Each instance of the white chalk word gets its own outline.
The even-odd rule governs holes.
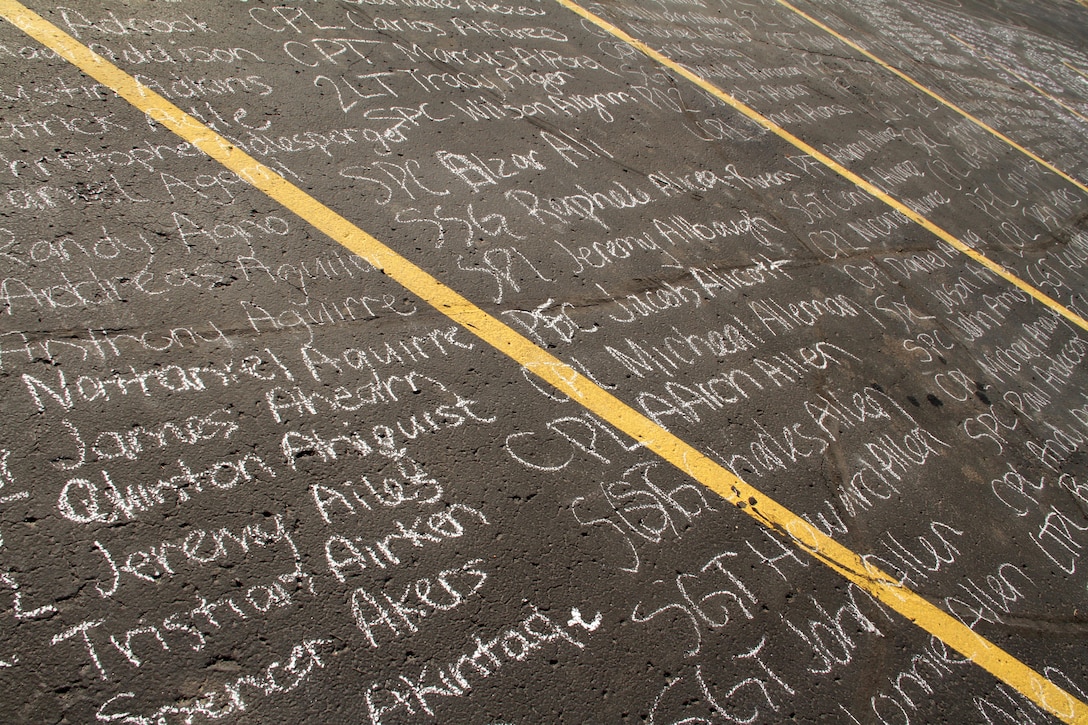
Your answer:
[[[439,663],[430,661],[412,675],[402,674],[396,679],[373,683],[367,688],[366,695],[370,725],[405,721],[408,717],[420,715],[435,717],[438,698],[456,698],[469,696],[474,684],[493,676],[503,667],[525,660],[549,643],[566,644],[581,651],[587,645],[535,606],[531,604],[532,613],[520,622],[493,636],[474,634],[471,643],[454,659]]]

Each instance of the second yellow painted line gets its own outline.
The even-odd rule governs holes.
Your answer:
[[[15,0],[0,0],[0,15],[154,119],[353,252],[361,256],[436,309],[585,407],[744,511],[761,524],[787,537],[821,562],[1062,720],[1072,723],[1088,723],[1088,706],[985,638],[815,528],[750,485],[519,334],[363,230],[253,158],[161,96],[136,83],[133,78]],[[579,6],[559,0],[586,17],[594,17]]]

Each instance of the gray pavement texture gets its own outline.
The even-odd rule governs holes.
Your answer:
[[[9,21],[0,26],[0,721],[15,723],[811,723],[1045,723],[1086,717],[1088,636],[1088,330],[1088,6],[1071,0],[796,0],[609,0],[584,7],[761,115],[764,125],[615,34],[551,0],[431,0],[111,2],[31,0],[29,8],[151,92],[155,92],[314,199],[302,205],[275,199],[168,127],[165,117],[93,77]],[[914,617],[847,577],[810,531],[829,536],[926,606]],[[330,208],[438,281],[351,252],[305,211]],[[663,454],[612,417],[625,403],[650,430],[670,433],[735,475],[688,476],[687,453]],[[973,630],[1019,662],[991,668],[934,622]],[[565,363],[559,374],[615,398],[548,383],[521,337]],[[502,322],[498,337],[478,337],[464,310]],[[433,307],[426,291],[450,288],[469,302]]]

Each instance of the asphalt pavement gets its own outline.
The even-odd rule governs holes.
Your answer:
[[[0,3],[0,720],[15,723],[652,723],[1088,723],[1088,302],[1088,5],[1080,0],[607,0],[434,0]]]

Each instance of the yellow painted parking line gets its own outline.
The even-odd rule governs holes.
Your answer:
[[[1088,194],[1088,186],[1061,170],[959,106],[916,80],[906,73],[888,63],[849,38],[843,35],[812,16],[804,12],[786,0],[774,0],[779,4],[852,48],[936,101],[974,123],[979,127],[1072,184]]]
[[[918,224],[952,247],[1083,329],[1088,330],[1088,321],[997,263],[982,254],[873,184],[853,172],[720,88],[571,0],[555,0],[560,4],[585,18],[724,102],[764,128],[820,162],[828,168]]]
[[[1068,62],[1063,60],[1063,64],[1072,70],[1076,72],[1087,79],[1088,79],[1088,73],[1077,68]],[[1088,0],[1084,1],[1088,2]]]
[[[953,34],[949,36],[967,48],[980,57],[994,64],[1043,96],[1047,98],[1081,119],[1088,122],[1088,117],[1037,85],[1007,65],[996,59],[980,51],[973,45]]]
[[[899,582],[821,532],[796,515],[536,345],[269,168],[260,163],[161,96],[138,84],[133,78],[15,0],[0,0],[0,15],[154,119],[353,252],[362,257],[436,309],[605,420],[708,487],[770,529],[789,537],[801,548],[850,581],[1017,690],[1064,721],[1088,723],[1088,706]]]

